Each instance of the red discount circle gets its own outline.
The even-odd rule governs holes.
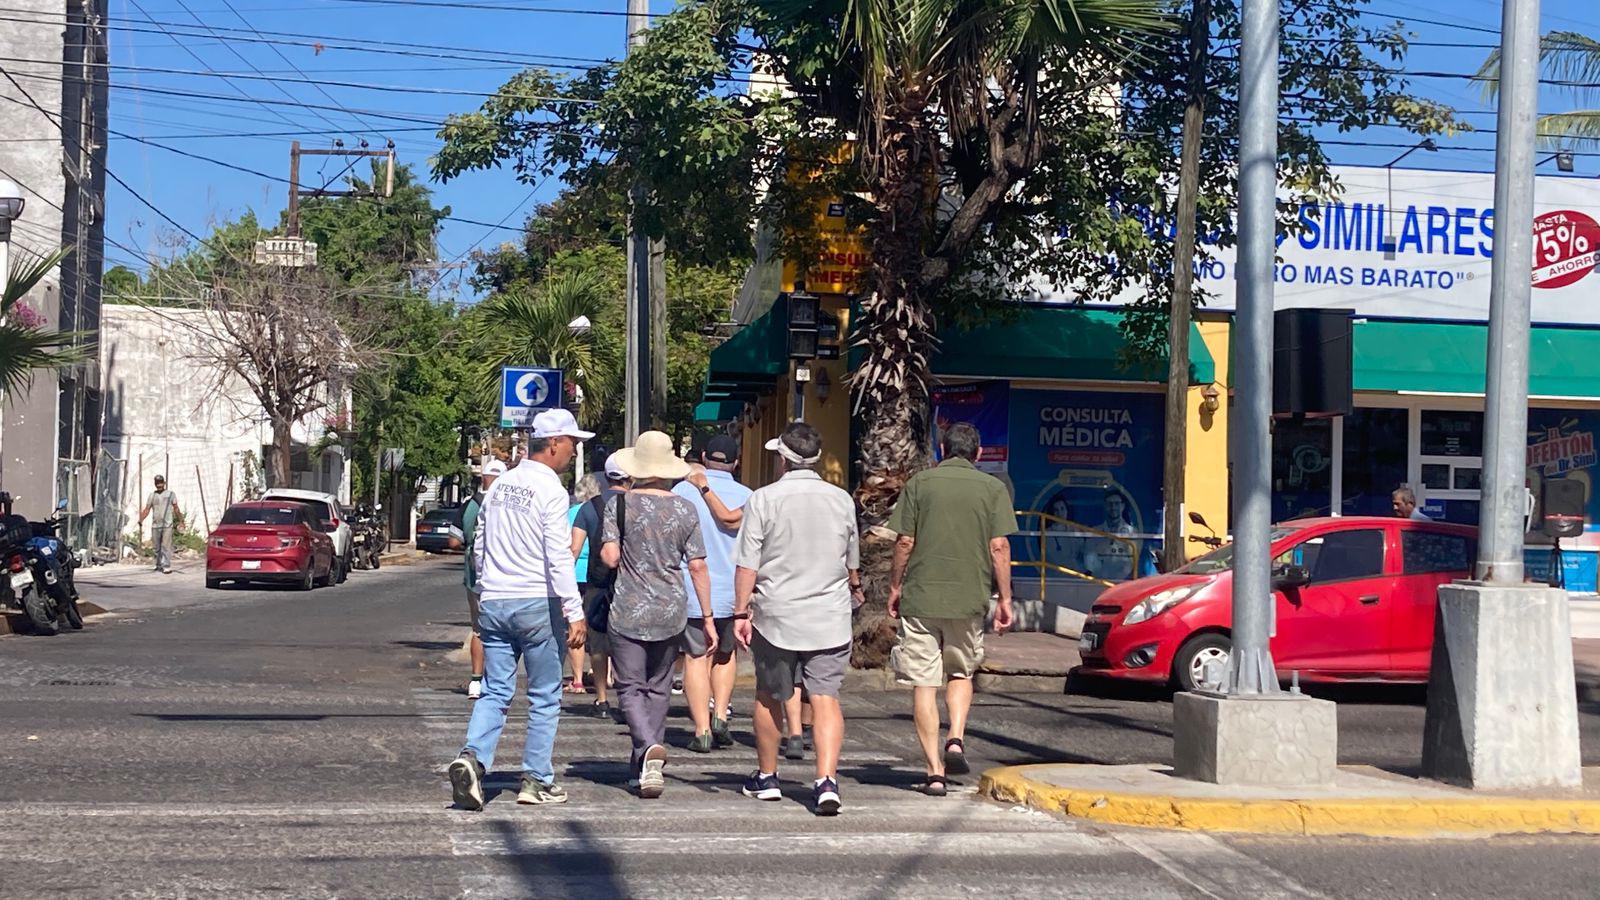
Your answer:
[[[1571,210],[1557,210],[1538,216],[1534,223],[1534,261],[1531,284],[1538,288],[1559,288],[1575,283],[1595,269],[1600,248],[1600,223],[1584,213]]]

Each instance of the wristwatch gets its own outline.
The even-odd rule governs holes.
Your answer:
[[[699,487],[699,490],[703,495],[711,491],[711,487],[708,481],[708,483]]]
[[[751,611],[745,611],[743,612],[737,612],[733,614],[731,618],[735,620],[743,620],[751,618]]]

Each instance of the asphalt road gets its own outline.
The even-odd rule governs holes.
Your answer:
[[[195,573],[95,581],[85,594],[119,610],[57,638],[0,637],[0,831],[5,837],[0,896],[150,896],[927,897],[990,895],[1069,897],[1594,897],[1600,880],[1600,841],[1584,838],[1526,838],[1462,841],[1225,838],[1104,828],[980,801],[966,790],[937,801],[907,790],[919,778],[905,694],[859,693],[848,697],[842,816],[816,820],[803,807],[805,771],[793,769],[787,801],[763,805],[736,794],[753,761],[746,717],[734,720],[740,747],[703,756],[675,754],[664,799],[647,803],[625,792],[627,742],[622,728],[585,718],[563,718],[556,762],[573,800],[564,807],[520,807],[512,802],[523,714],[514,706],[486,812],[452,811],[441,769],[459,747],[468,710],[461,667],[445,658],[465,633],[458,562],[440,560],[353,574],[348,584],[314,591],[204,591]],[[1170,705],[1158,695],[1079,696],[980,694],[967,744],[976,766],[1047,761],[1144,762],[1170,758]],[[1341,761],[1406,769],[1418,763],[1423,711],[1416,691],[1369,690],[1340,696]],[[1600,748],[1600,709],[1584,708],[1586,761]],[[673,720],[672,741],[688,738],[682,718]]]

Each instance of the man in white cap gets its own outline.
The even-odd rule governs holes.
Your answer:
[[[745,505],[735,558],[735,635],[753,653],[758,703],[754,716],[759,769],[744,784],[743,794],[760,800],[779,800],[783,796],[777,774],[779,726],[786,700],[802,685],[812,702],[816,760],[812,808],[817,815],[836,815],[841,806],[837,770],[845,725],[838,696],[851,653],[853,607],[860,605],[859,538],[854,502],[847,492],[822,480],[813,468],[821,457],[822,441],[815,427],[795,421],[765,446],[781,457],[785,474],[777,481],[754,492]]]
[[[464,567],[464,580],[467,596],[471,634],[469,638],[469,652],[471,664],[471,676],[467,689],[467,695],[470,700],[478,700],[481,696],[484,667],[484,650],[478,631],[479,606],[480,602],[476,568],[473,558],[473,545],[483,497],[489,491],[497,477],[506,471],[506,465],[497,459],[492,459],[482,468],[480,489],[468,501],[463,511],[461,545],[465,555]]]
[[[583,589],[585,614],[588,625],[586,648],[596,687],[596,699],[589,713],[596,718],[609,717],[618,724],[625,722],[620,704],[612,706],[608,700],[609,646],[606,629],[607,617],[615,583],[616,570],[604,563],[598,546],[605,507],[610,499],[628,491],[629,477],[620,465],[621,457],[613,452],[604,463],[604,476],[608,486],[600,495],[584,503],[573,523],[572,544],[575,555],[581,551],[585,542],[589,542],[588,568]]]
[[[464,750],[447,768],[456,806],[481,810],[484,800],[482,780],[491,766],[515,686],[517,659],[524,660],[529,707],[519,804],[565,803],[566,791],[555,783],[552,758],[562,691],[562,637],[569,647],[583,646],[586,631],[581,597],[577,586],[568,520],[568,493],[560,478],[575,456],[578,441],[592,438],[566,409],[544,410],[534,418],[524,459],[498,479],[484,497],[472,549],[480,592],[479,629],[485,652],[485,675],[481,699],[474,706]]]

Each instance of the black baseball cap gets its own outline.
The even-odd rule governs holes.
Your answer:
[[[722,464],[730,464],[737,463],[740,456],[741,446],[739,441],[729,435],[716,435],[709,440],[704,449],[703,454],[705,460]]]

